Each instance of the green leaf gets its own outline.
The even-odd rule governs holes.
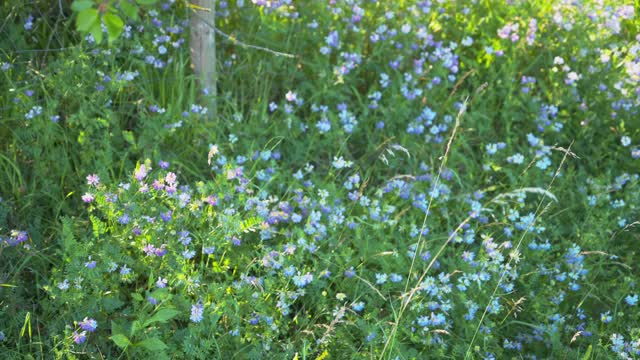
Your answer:
[[[156,312],[152,317],[145,321],[144,326],[145,327],[155,322],[159,322],[164,323],[181,313],[177,310],[169,308],[164,308],[166,309],[161,309]]]
[[[99,21],[95,22],[88,31],[92,34],[97,45],[101,44],[101,43],[103,39],[103,34],[101,25]]]
[[[155,338],[149,338],[142,341],[136,344],[136,346],[140,346],[152,352],[157,352],[162,351],[168,348],[166,344],[159,339],[154,337]]]
[[[96,24],[97,24],[99,28],[99,13],[97,9],[89,8],[79,12],[76,19],[76,26],[78,30],[82,32],[86,32]]]
[[[134,300],[141,302],[144,300],[143,296],[141,294],[137,293],[132,293],[131,296]]]
[[[94,1],[90,0],[75,0],[71,5],[71,9],[76,12],[80,12],[89,8],[93,7],[94,3]]]
[[[133,337],[137,331],[142,329],[142,325],[144,325],[138,320],[134,320],[131,327],[130,336],[132,336]]]
[[[583,354],[582,360],[587,360],[591,358],[591,354],[593,349],[592,350],[592,345],[590,344],[587,350],[584,355]]]
[[[131,343],[129,339],[124,335],[120,334],[116,334],[110,337],[110,339],[119,347],[123,349],[130,345],[131,345]]]
[[[156,3],[158,1],[156,0],[136,0],[137,3],[141,5],[152,5]]]
[[[136,145],[136,144],[133,132],[131,131],[123,130],[122,133],[124,140],[131,145],[135,147]]]
[[[123,11],[125,15],[133,19],[133,20],[137,20],[138,18],[138,7],[127,0],[120,0],[119,2],[121,10]]]
[[[117,39],[122,32],[124,27],[124,23],[120,16],[115,14],[107,13],[104,17],[104,21],[106,26],[108,35],[109,35],[109,39],[108,39],[110,43]]]

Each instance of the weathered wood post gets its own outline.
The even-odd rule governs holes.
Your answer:
[[[208,112],[210,120],[214,118],[216,114],[217,80],[217,66],[216,51],[215,24],[215,4],[216,0],[192,0],[192,12],[193,16],[190,16],[190,50],[192,67],[194,71],[199,78],[201,87],[208,90]]]

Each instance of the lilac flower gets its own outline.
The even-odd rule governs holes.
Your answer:
[[[329,46],[333,48],[338,48],[339,46],[339,36],[338,32],[334,30],[335,31],[330,32],[328,36],[326,37],[325,38],[325,43]]]
[[[199,303],[192,305],[191,311],[190,320],[195,323],[202,321],[203,317],[204,308],[201,302],[197,302]]]
[[[91,318],[85,317],[82,322],[78,324],[82,329],[90,332],[94,332],[96,329],[98,325],[97,326],[97,321]]]
[[[345,270],[344,275],[344,276],[348,278],[353,278],[351,277],[355,276],[355,271],[353,267],[348,268],[350,269]]]
[[[95,199],[94,195],[93,195],[89,193],[85,193],[82,197],[83,202],[88,203],[90,203],[94,201]]]
[[[100,184],[100,181],[99,176],[95,174],[91,174],[86,177],[87,183],[87,184],[91,186],[96,186]]]
[[[139,168],[135,171],[134,176],[136,180],[141,181],[147,176],[147,171],[148,171],[145,165],[143,164],[141,164]]]
[[[86,331],[83,331],[79,333],[76,331],[74,331],[73,334],[73,341],[77,344],[81,344],[85,342],[86,340]]]
[[[300,288],[302,288],[306,286],[311,283],[313,279],[313,275],[309,273],[308,273],[304,275],[300,275],[300,273],[297,273],[299,274],[293,277],[293,281],[296,286]]]
[[[170,185],[174,185],[176,182],[176,178],[177,180],[176,174],[172,172],[168,172],[165,178],[165,182]]]
[[[161,289],[166,287],[167,285],[167,280],[166,278],[158,277],[158,279],[156,283],[156,286]]]
[[[166,211],[168,212],[162,213],[160,215],[161,219],[165,222],[167,222],[171,220],[172,218],[172,213],[174,213],[170,210]]]
[[[166,246],[165,244],[162,244],[160,248],[155,248],[154,250],[154,254],[159,257],[161,257],[165,255],[167,253]]]
[[[118,218],[118,222],[123,225],[127,225],[130,221],[130,218],[128,214],[124,213],[123,215]]]

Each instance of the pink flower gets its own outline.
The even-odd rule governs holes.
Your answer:
[[[91,174],[86,177],[87,183],[88,185],[92,186],[96,186],[100,184],[100,180],[97,174]]]
[[[93,195],[89,193],[85,193],[82,197],[82,199],[85,203],[89,203],[93,202],[95,198],[94,195]]]

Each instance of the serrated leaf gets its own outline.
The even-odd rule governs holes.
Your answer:
[[[120,0],[119,4],[121,9],[124,13],[127,16],[133,19],[133,20],[137,20],[138,18],[138,7],[132,3],[127,0]]]
[[[98,21],[92,25],[88,31],[92,34],[95,41],[98,45],[102,42],[103,36],[102,28],[100,22]]]
[[[107,13],[104,17],[105,24],[109,38],[108,39],[110,43],[114,41],[122,32],[124,27],[124,23],[120,16],[115,14]]]
[[[131,343],[129,339],[124,335],[120,334],[116,334],[110,337],[110,339],[119,347],[123,349],[130,345]]]
[[[99,13],[97,9],[89,8],[79,12],[76,19],[76,29],[82,32],[86,32],[96,24],[97,24],[99,28]]]
[[[156,312],[152,317],[145,321],[144,326],[145,327],[155,322],[159,322],[163,323],[166,322],[176,316],[180,313],[178,310],[167,308],[163,309],[161,309]]]
[[[137,3],[141,5],[152,5],[156,3],[158,1],[156,0],[136,0]]]
[[[94,4],[94,1],[90,0],[75,0],[71,5],[71,9],[76,12],[80,12],[87,9],[91,8]]]
[[[157,338],[148,338],[136,344],[136,346],[139,346],[144,348],[149,351],[153,352],[157,352],[162,351],[168,348],[166,344],[159,339]]]

